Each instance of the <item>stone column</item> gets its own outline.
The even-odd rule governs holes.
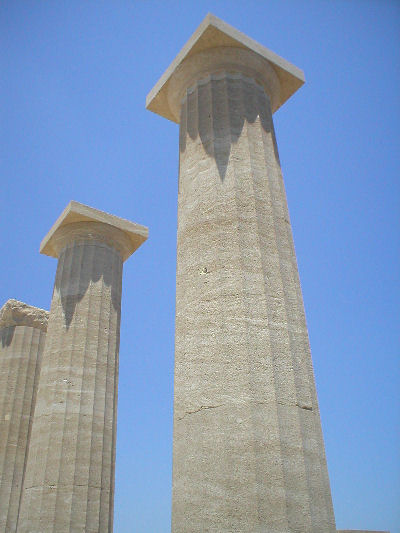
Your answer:
[[[12,533],[16,531],[17,520],[27,453],[41,360],[47,328],[48,312],[10,298],[0,310],[0,533]]]
[[[265,533],[336,533],[320,419],[301,291],[284,188],[271,114],[305,81],[300,70],[213,16],[208,16],[148,96],[147,108],[180,124],[180,147],[178,213],[173,471],[172,532]]]
[[[114,483],[118,362],[122,271],[123,262],[147,239],[147,228],[118,218],[71,201],[41,244],[41,252],[58,258],[58,263],[33,425],[18,527],[18,533],[103,533],[112,531]]]

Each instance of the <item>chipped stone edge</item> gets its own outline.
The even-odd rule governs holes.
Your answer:
[[[9,299],[2,307],[0,310],[0,329],[12,326],[27,326],[36,328],[46,332],[49,315],[49,312],[40,308],[35,307],[14,299]]]

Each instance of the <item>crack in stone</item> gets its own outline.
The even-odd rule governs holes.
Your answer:
[[[225,404],[219,404],[221,405],[211,406],[200,406],[200,408],[192,411],[187,411],[182,417],[178,417],[177,420],[181,420],[185,418],[188,415],[194,414],[199,412],[203,410],[214,409],[220,407],[221,407]]]
[[[100,485],[95,485],[87,483],[83,483],[67,484],[63,483],[53,484],[46,482],[44,486],[42,485],[33,485],[27,486],[26,485],[25,490],[37,489],[41,489],[46,487],[50,489],[64,488],[73,487],[85,487],[97,489],[102,490],[108,490],[108,488]]]
[[[188,411],[182,416],[177,418],[179,421],[184,419],[188,415],[194,414],[204,410],[213,409],[225,406],[225,404],[220,404],[213,406],[199,406],[201,407],[192,411]],[[263,401],[250,401],[249,405],[253,404],[256,405],[269,405],[277,403],[278,404],[286,407],[290,407],[290,405],[283,402],[279,402]],[[313,407],[309,405],[303,405],[296,402],[295,406],[308,411],[313,411]]]

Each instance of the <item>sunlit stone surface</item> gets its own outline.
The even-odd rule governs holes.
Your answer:
[[[112,532],[113,510],[118,364],[121,294],[123,261],[147,239],[147,228],[111,216],[71,201],[42,243],[41,252],[58,258],[58,263],[31,437],[18,529],[19,533]]]
[[[206,532],[336,533],[335,524],[305,317],[288,212],[271,114],[304,82],[303,73],[295,67],[214,17],[208,16],[149,95],[147,107],[180,124],[180,154],[178,220],[174,414],[172,533]]]
[[[12,533],[16,531],[17,520],[29,440],[30,430],[40,369],[40,364],[46,335],[48,312],[10,298],[0,310],[0,533]]]

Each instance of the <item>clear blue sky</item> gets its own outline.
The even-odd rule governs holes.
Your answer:
[[[386,0],[107,1],[2,1],[0,5],[1,105],[0,142],[0,225],[1,231],[0,304],[11,297],[49,309],[57,261],[38,254],[38,244],[71,198],[150,227],[150,239],[125,265],[121,335],[115,514],[115,533],[169,533],[170,522],[176,225],[178,152],[178,126],[145,110],[145,96],[207,13],[212,12],[304,70],[307,82],[275,115],[275,122],[292,223],[310,335],[337,524],[338,528],[385,529],[400,533],[399,345],[397,331],[399,312],[399,245],[400,1]]]

